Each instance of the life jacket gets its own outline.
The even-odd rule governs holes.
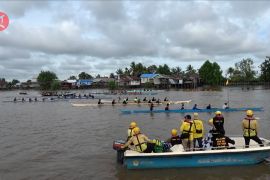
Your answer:
[[[176,144],[181,144],[182,142],[181,138],[179,137],[181,136],[172,136],[170,140],[171,145],[174,146]]]
[[[181,139],[189,139],[190,137],[191,130],[193,123],[188,121],[184,121],[186,125],[184,127],[181,135]]]
[[[224,133],[225,135],[224,126],[224,117],[222,116],[215,116],[213,119],[213,124],[216,130],[221,133],[223,134]]]
[[[144,152],[147,148],[147,143],[145,142],[140,142],[138,136],[139,135],[141,134],[136,134],[138,135],[133,135],[135,136],[137,140],[137,144],[134,144],[135,147],[138,152]]]
[[[202,120],[196,119],[193,120],[195,129],[195,134],[202,135],[203,131],[202,130],[202,124],[199,122]]]
[[[244,136],[247,137],[253,137],[257,135],[256,129],[252,129],[250,126],[250,121],[254,120],[256,119],[252,118],[247,117],[244,119],[248,121],[248,127],[244,127]]]

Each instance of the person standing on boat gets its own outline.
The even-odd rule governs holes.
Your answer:
[[[131,122],[128,130],[127,133],[128,134],[127,141],[134,135],[134,131],[133,133],[134,128],[138,127],[137,126],[137,123],[133,121],[134,122]]]
[[[190,115],[186,115],[184,121],[182,123],[180,128],[180,132],[182,132],[181,136],[182,142],[183,147],[185,151],[192,151],[194,146],[193,143],[193,141],[194,137],[193,137],[195,132],[195,128],[193,124],[193,122]]]
[[[182,142],[182,141],[179,135],[178,134],[177,130],[176,129],[172,129],[171,132],[171,138],[169,138],[166,142],[170,143],[172,146],[176,145],[177,144],[181,144]]]
[[[165,109],[165,111],[168,111],[169,109],[169,103],[167,103]]]
[[[133,129],[133,131],[134,135],[130,138],[128,142],[124,143],[126,144],[120,147],[123,149],[127,147],[133,143],[135,147],[134,151],[135,150],[139,152],[146,153],[151,153],[154,149],[154,145],[150,139],[146,136],[144,134],[140,133],[140,129],[141,128],[137,127]]]
[[[258,143],[260,146],[264,146],[262,142],[257,135],[258,129],[258,124],[256,118],[255,118],[252,110],[247,110],[246,113],[246,117],[243,119],[242,124],[243,134],[245,141],[245,147],[247,148],[249,147],[250,139],[251,139]]]
[[[218,135],[216,134],[220,134],[225,135],[224,124],[224,117],[223,117],[221,112],[220,111],[216,111],[215,114],[215,116],[211,119],[209,120],[209,124],[214,128],[211,131],[213,136]]]
[[[196,148],[196,142],[198,142],[198,145],[200,149],[203,148],[202,139],[203,141],[203,136],[204,128],[202,120],[199,119],[199,117],[198,113],[194,113],[194,117],[193,121],[195,129],[194,138],[194,148]]]

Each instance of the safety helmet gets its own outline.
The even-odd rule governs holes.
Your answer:
[[[247,110],[246,113],[247,116],[253,116],[253,111],[251,110]]]
[[[178,135],[177,134],[177,130],[176,129],[172,129],[171,131],[171,135],[174,136]]]
[[[135,128],[137,126],[136,122],[131,122],[130,124],[130,128]]]
[[[199,114],[197,113],[192,114],[194,115],[194,118],[198,118]]]
[[[215,114],[217,115],[221,115],[222,114],[221,111],[216,111]]]
[[[133,130],[134,134],[139,134],[140,132],[140,128],[139,127],[135,127]]]

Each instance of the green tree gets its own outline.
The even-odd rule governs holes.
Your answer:
[[[148,67],[147,70],[148,73],[156,73],[157,71],[157,66],[156,65],[152,65]]]
[[[123,70],[119,68],[118,70],[117,68],[116,74],[119,75],[123,75],[124,74]]]
[[[83,72],[82,72],[78,75],[79,79],[92,79],[93,78],[90,74]]]
[[[166,64],[162,65],[164,66],[160,65],[157,69],[157,73],[166,75],[170,75],[171,73],[169,66]]]
[[[70,80],[77,80],[77,77],[73,75],[68,78]]]
[[[200,66],[199,73],[200,77],[205,84],[212,85],[218,85],[222,80],[223,79],[222,72],[219,65],[216,62],[212,63],[208,60],[207,59],[201,67]]]
[[[18,83],[20,83],[20,81],[16,79],[13,79],[11,83],[12,85],[13,86],[17,84]]]
[[[186,75],[188,77],[192,76],[196,74],[196,71],[192,65],[188,65],[186,68],[185,76]]]
[[[267,80],[269,83],[270,79],[270,57],[266,57],[265,61],[259,66],[261,71],[260,80],[261,78],[261,80],[266,82]]]
[[[37,79],[38,82],[42,90],[47,90],[51,89],[52,82],[57,79],[57,77],[55,73],[54,72],[46,71],[41,71],[38,76]]]
[[[51,84],[51,90],[59,90],[61,88],[61,84],[59,80],[53,80]]]
[[[181,68],[182,67],[177,66],[179,67],[172,68],[171,70],[171,74],[176,76],[179,77],[184,75],[184,73]]]
[[[108,83],[108,87],[110,90],[114,90],[117,89],[117,83],[114,81],[109,81]]]
[[[235,69],[232,67],[230,67],[227,69],[226,76],[228,76],[229,79],[231,79],[234,73]]]
[[[115,77],[114,73],[111,73],[110,76],[110,78],[115,78]]]
[[[100,78],[102,76],[99,74],[97,74],[96,78]]]
[[[233,76],[238,76],[241,78],[238,80],[245,81],[249,81],[254,80],[256,75],[256,71],[254,69],[253,63],[254,65],[254,63],[252,59],[250,58],[246,58],[248,59],[243,59],[243,60],[235,64],[235,70],[237,71],[235,71]]]

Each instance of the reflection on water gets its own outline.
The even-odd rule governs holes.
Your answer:
[[[18,94],[17,90],[12,92],[0,92],[0,179],[104,179],[200,179],[270,179],[270,167],[265,163],[253,166],[229,167],[201,168],[188,168],[153,170],[128,170],[122,166],[116,163],[116,153],[112,148],[112,142],[116,139],[125,139],[128,126],[131,121],[136,121],[143,132],[150,138],[167,139],[170,135],[170,131],[173,127],[179,129],[180,123],[185,114],[175,113],[162,113],[136,114],[124,115],[120,114],[120,109],[141,109],[150,107],[142,105],[138,106],[90,107],[78,108],[72,107],[70,103],[65,101],[52,103],[1,103],[7,96],[11,98]],[[223,91],[169,91],[161,92],[158,98],[162,99],[166,96],[173,100],[185,100],[192,99],[191,103],[184,106],[191,109],[196,102],[201,109],[211,103],[212,107],[221,107],[228,98],[230,99],[230,106],[235,107],[251,106],[254,107],[264,107],[265,112],[256,112],[255,115],[260,118],[260,130],[259,135],[270,139],[270,121],[269,102],[270,98],[269,94],[270,90],[260,90],[248,91],[224,89]],[[241,121],[246,113],[242,112],[232,112],[230,113],[224,113],[225,121],[225,126],[227,134],[241,134]],[[213,113],[201,113],[200,118],[204,121],[206,129],[209,130],[206,121],[213,116]],[[35,96],[39,94],[34,91],[29,91],[28,96]],[[179,105],[170,105],[170,109],[180,108]],[[163,105],[154,108],[157,109],[164,109]],[[91,102],[97,102],[97,100],[88,100]],[[130,97],[131,100],[136,97]]]

